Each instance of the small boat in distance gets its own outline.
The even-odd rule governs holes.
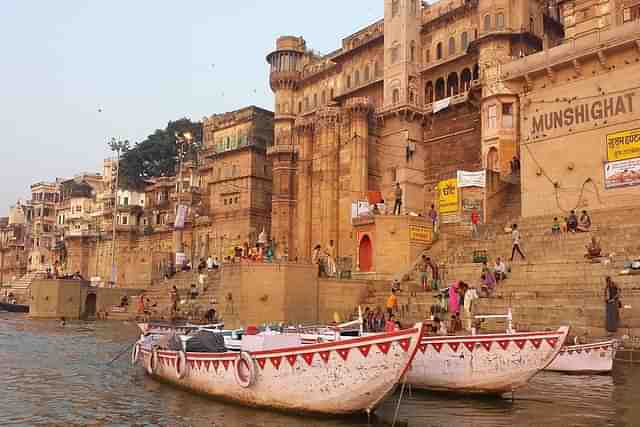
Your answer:
[[[400,331],[315,344],[303,345],[300,335],[279,334],[268,337],[271,347],[260,347],[267,339],[263,336],[243,336],[242,352],[202,353],[162,350],[155,347],[152,337],[143,337],[134,347],[131,361],[143,365],[149,375],[184,388],[219,399],[233,401],[247,406],[268,408],[293,412],[338,415],[372,413],[393,390],[407,371],[417,351],[423,331],[423,325],[419,323],[412,328]]]
[[[613,363],[617,349],[617,343],[616,339],[588,344],[582,344],[563,347],[550,365],[544,370],[559,372],[581,374],[599,374],[610,373],[613,368]]]
[[[4,311],[18,313],[29,313],[29,306],[27,305],[16,304],[6,303],[0,303],[0,311]]]

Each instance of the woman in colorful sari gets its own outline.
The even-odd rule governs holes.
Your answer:
[[[452,316],[455,314],[459,314],[460,310],[460,302],[458,290],[461,281],[456,281],[449,286],[449,297],[448,306],[449,312]]]

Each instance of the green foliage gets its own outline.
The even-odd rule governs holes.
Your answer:
[[[178,162],[178,149],[176,143],[177,135],[182,135],[187,132],[191,133],[193,142],[185,154],[185,159],[192,159],[197,161],[197,154],[200,148],[202,139],[202,123],[183,118],[169,123],[164,130],[157,130],[143,141],[136,143],[134,147],[130,148],[127,141],[121,146],[122,154],[120,165],[120,188],[143,189],[146,180],[156,177],[175,176]]]

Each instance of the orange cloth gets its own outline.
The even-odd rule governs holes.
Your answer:
[[[393,308],[397,306],[397,297],[393,294],[389,296],[387,300],[387,308]]]

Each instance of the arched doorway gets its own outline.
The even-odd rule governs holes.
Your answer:
[[[85,306],[84,317],[87,318],[92,318],[96,316],[97,297],[95,293],[91,293],[87,295],[85,302]]]
[[[372,257],[373,259],[372,243],[369,236],[365,235],[360,241],[359,250],[359,266],[361,272],[370,272],[372,269]]]

